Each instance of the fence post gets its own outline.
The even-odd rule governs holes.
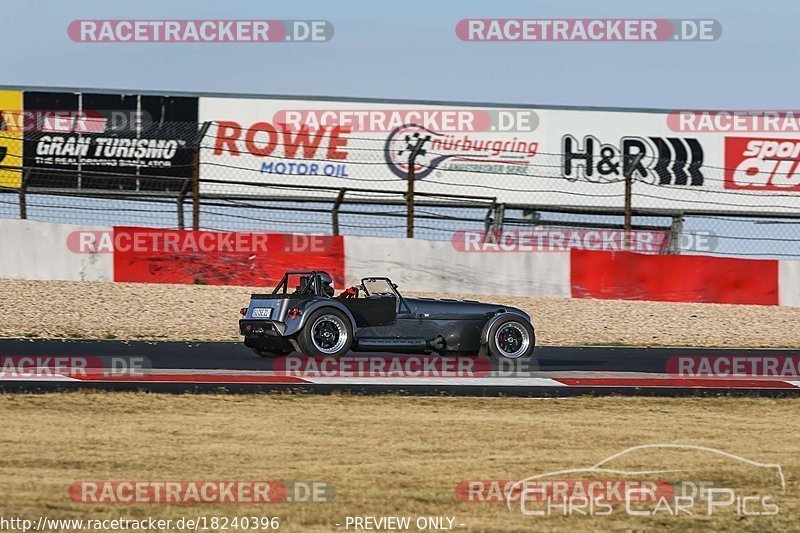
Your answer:
[[[623,250],[631,250],[632,210],[632,184],[633,180],[632,176],[635,169],[638,165],[643,157],[644,153],[638,153],[633,159],[628,167],[624,168],[625,188],[624,224],[623,245]]]
[[[344,197],[346,193],[346,189],[342,188],[338,194],[333,206],[332,213],[332,228],[334,236],[339,236],[339,209],[343,201]]]
[[[415,164],[416,158],[422,151],[423,144],[431,137],[427,136],[425,137],[420,137],[415,145],[410,152],[408,162],[408,172],[407,179],[408,183],[407,196],[407,238],[414,238],[414,195],[415,173]]]
[[[672,219],[672,223],[669,231],[669,235],[667,253],[670,254],[680,254],[681,250],[681,237],[684,219],[683,215],[675,215]]]
[[[184,212],[184,201],[189,187],[193,182],[193,180],[187,180],[183,184],[180,189],[178,194],[177,201],[177,216],[178,228],[182,230],[185,229]]]
[[[492,205],[484,219],[485,235],[484,233],[483,243],[497,243],[501,233],[502,233],[504,223],[505,207],[505,203],[497,203],[495,198]]]
[[[23,169],[21,176],[21,180],[19,190],[19,197],[20,219],[27,219],[27,207],[26,194],[28,178],[30,170],[28,169]]]
[[[204,122],[200,129],[197,142],[194,148],[194,158],[192,182],[193,216],[193,220],[192,224],[193,230],[199,230],[199,217],[200,195],[200,159],[201,145],[204,137],[211,123],[209,122]]]
[[[505,203],[500,203],[497,207],[496,215],[494,221],[494,231],[502,232],[504,224],[505,208]]]

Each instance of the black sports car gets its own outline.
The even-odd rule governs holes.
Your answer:
[[[262,356],[269,357],[288,354],[295,350],[309,356],[342,356],[349,350],[383,352],[488,355],[495,359],[525,359],[530,357],[534,348],[535,335],[529,315],[519,309],[502,305],[466,300],[421,298],[404,298],[387,277],[371,277],[335,296],[332,279],[325,271],[288,271],[271,294],[252,294],[249,307],[241,309],[240,331],[244,336],[246,345]]]

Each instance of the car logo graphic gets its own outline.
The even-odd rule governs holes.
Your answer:
[[[608,463],[625,455],[638,450],[690,450],[706,452],[760,468],[774,470],[780,482],[782,492],[786,493],[786,485],[784,473],[780,464],[760,463],[725,451],[707,447],[684,444],[646,444],[627,448],[608,457],[589,467],[560,470],[530,476],[507,486],[504,494],[508,508],[512,509],[513,502],[512,495],[519,492],[526,484],[554,476],[559,476],[567,474],[611,474],[625,476],[650,475],[683,472],[690,472],[697,469],[689,468],[656,469],[648,470],[630,470],[608,467]]]

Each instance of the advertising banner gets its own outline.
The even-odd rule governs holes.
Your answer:
[[[409,154],[424,139],[415,167],[418,192],[459,195],[474,195],[490,199],[499,193],[483,185],[527,180],[536,169],[529,164],[538,160],[546,126],[538,112],[530,109],[482,108],[448,105],[381,104],[303,100],[200,98],[200,120],[212,122],[201,156],[201,177],[251,182],[253,187],[232,186],[228,188],[216,183],[203,184],[209,191],[259,195],[267,192],[260,184],[278,184],[329,187],[360,187],[400,193],[406,190]],[[297,190],[269,188],[270,196],[297,195]],[[309,189],[302,194],[335,196],[336,192],[320,192]]]
[[[75,93],[25,92],[25,165],[34,168],[29,185],[41,187],[77,187],[89,189],[154,190],[176,190],[192,175],[193,151],[197,135],[197,99],[190,97],[170,97],[135,95]]]
[[[203,178],[244,182],[251,185],[208,183],[202,185],[207,192],[277,196],[336,196],[335,188],[358,187],[401,193],[407,189],[408,157],[421,139],[425,141],[416,161],[416,193],[477,196],[509,205],[594,211],[623,210],[625,170],[633,175],[633,208],[668,213],[697,212],[768,214],[798,214],[800,206],[800,132],[799,123],[783,112],[779,121],[744,121],[725,112],[651,112],[484,107],[303,100],[214,98],[200,98],[200,120],[213,123],[200,157]],[[768,126],[771,133],[748,133]],[[787,123],[795,128],[776,127]]]
[[[559,154],[559,179],[552,184],[552,201],[566,205],[585,205],[589,207],[619,207],[624,196],[624,172],[629,169],[633,178],[633,207],[674,212],[721,212],[757,214],[797,214],[800,210],[800,172],[796,173],[800,151],[800,132],[793,133],[791,128],[769,134],[747,132],[754,124],[743,122],[718,123],[725,127],[710,127],[704,122],[677,120],[681,116],[716,115],[721,112],[636,113],[632,112],[550,110],[549,150]],[[632,165],[640,153],[641,157],[637,165]],[[580,195],[592,194],[590,200]]]
[[[0,91],[0,165],[12,167],[21,167],[23,158],[23,141],[22,130],[16,127],[16,122],[23,107],[22,92],[18,91],[5,91]],[[21,170],[15,169],[0,168],[0,186],[7,187],[19,187],[21,183]]]

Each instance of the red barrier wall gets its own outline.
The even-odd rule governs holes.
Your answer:
[[[121,282],[136,282],[251,286],[272,287],[278,282],[286,270],[323,270],[331,274],[338,289],[344,286],[344,244],[343,237],[294,235],[271,233],[261,233],[197,231],[131,227],[114,227],[114,280]]]
[[[778,305],[778,262],[774,260],[755,260],[686,255],[648,255],[625,252],[610,252],[571,250],[571,286],[572,298],[618,299],[772,305]]]

